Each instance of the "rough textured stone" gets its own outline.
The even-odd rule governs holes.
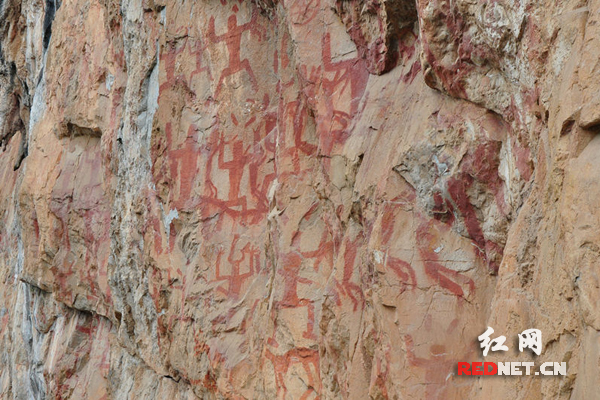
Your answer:
[[[600,124],[598,79],[599,1],[417,0],[176,1],[149,0],[0,0],[0,375],[0,398],[483,398],[593,398],[598,381],[600,223],[597,128]],[[542,380],[534,376],[480,380],[455,376],[457,362],[481,359],[475,340],[489,325],[508,338],[532,326],[543,330],[545,351],[538,361],[569,361],[568,376]],[[529,355],[516,353],[515,360],[529,360]]]

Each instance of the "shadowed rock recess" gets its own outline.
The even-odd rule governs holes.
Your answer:
[[[598,397],[600,348],[600,113],[600,0],[172,0],[0,0],[0,399],[195,399],[590,399]],[[477,338],[489,326],[508,338],[510,353],[490,353],[486,361],[568,362],[568,375],[542,379],[533,375],[501,379],[457,376],[456,362],[482,360]],[[538,357],[516,351],[514,337],[529,327],[543,331],[543,354]]]

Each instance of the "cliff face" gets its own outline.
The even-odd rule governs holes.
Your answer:
[[[417,0],[173,1],[155,0],[0,0],[0,398],[483,398],[592,398],[599,383],[600,335],[600,210],[600,140],[595,135],[600,124],[600,1]],[[568,361],[568,376],[546,379],[530,376],[486,380],[455,376],[456,362],[480,359],[477,337],[489,326],[510,340],[526,328],[542,330],[544,353],[535,361]],[[530,355],[512,352],[489,357],[485,360],[530,360]]]

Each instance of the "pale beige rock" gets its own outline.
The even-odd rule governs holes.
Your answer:
[[[598,143],[598,1],[380,1],[342,0],[165,2],[156,0],[0,0],[0,341],[0,398],[9,398],[525,398],[592,398],[597,381],[599,300]],[[568,375],[551,379],[526,376],[502,380],[455,376],[457,362],[482,359],[476,338],[489,326],[511,339],[528,327],[542,329],[544,352],[536,361],[569,362]],[[529,361],[532,356],[512,351],[512,360]],[[496,353],[485,360],[508,361]]]

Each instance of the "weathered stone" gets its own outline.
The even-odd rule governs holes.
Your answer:
[[[600,223],[596,206],[598,195],[598,2],[560,1],[337,0],[168,2],[155,0],[0,0],[0,341],[0,398],[590,398],[597,380],[599,313],[597,308]],[[508,338],[532,326],[543,331],[545,351],[539,361],[568,361],[570,370],[565,378],[539,379],[534,376],[481,380],[456,376],[456,362],[480,359],[476,339],[489,325]],[[530,360],[530,356],[516,353],[514,360]]]

